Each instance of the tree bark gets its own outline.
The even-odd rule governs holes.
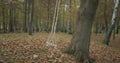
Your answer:
[[[105,32],[107,32],[108,28],[108,22],[106,13],[107,7],[107,0],[105,0],[104,7],[104,13],[105,25]]]
[[[112,32],[115,27],[116,20],[118,8],[119,4],[119,0],[115,0],[115,4],[113,14],[111,24],[107,32],[103,41],[104,44],[109,45],[110,40],[112,33]]]
[[[116,29],[116,34],[119,34],[119,22],[117,22],[116,26],[117,24]]]
[[[80,7],[78,11],[78,17],[76,23],[76,25],[73,36],[72,41],[68,48],[64,50],[66,51],[63,52],[73,54],[75,57],[78,63],[82,62],[91,63],[92,63],[92,61],[89,56],[89,51],[90,41],[91,31],[92,25],[96,12],[96,11],[98,4],[98,0],[80,0],[81,2]]]
[[[47,30],[45,31],[50,32],[50,2],[51,4],[50,0],[48,0],[47,4],[48,2],[48,9],[47,7],[48,14],[47,19],[48,19],[46,23],[46,27],[48,28],[46,28]]]
[[[5,34],[6,30],[5,27],[6,29],[5,24],[5,8],[3,6],[2,11],[3,16],[2,14],[3,18],[3,24],[2,22],[3,27],[3,31]]]
[[[32,24],[34,21],[34,0],[31,1],[32,5],[31,14],[31,27],[34,27],[33,26]],[[32,29],[33,32],[33,28]]]
[[[31,7],[31,0],[28,0],[28,31],[29,35],[32,35],[32,22],[31,17],[32,19]]]
[[[11,2],[10,5],[11,6],[9,12],[10,16],[9,14],[10,19],[9,24],[9,32],[13,32],[13,4]]]
[[[24,12],[25,10],[24,17],[23,30],[25,32],[27,32],[27,24],[26,26],[27,22],[27,0],[25,0],[24,7]]]

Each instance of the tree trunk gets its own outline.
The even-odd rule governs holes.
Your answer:
[[[99,30],[98,23],[95,23],[95,33],[97,36],[98,32],[98,28]]]
[[[112,22],[107,32],[103,41],[104,44],[109,45],[110,40],[112,33],[112,31],[115,27],[116,19],[115,21],[117,14],[119,4],[119,0],[115,0],[115,4],[113,14],[112,18]]]
[[[3,28],[3,32],[5,33],[6,32],[5,25],[5,8],[3,6],[2,10],[3,18],[3,24],[2,22]]]
[[[115,40],[115,34],[116,36],[115,31],[116,31],[115,28],[117,26],[114,26],[113,33],[113,40]]]
[[[92,25],[96,12],[96,11],[98,4],[98,0],[80,0],[81,2],[80,7],[78,13],[78,17],[76,23],[76,25],[73,36],[72,41],[68,48],[63,52],[68,53],[69,53],[74,55],[78,63],[82,62],[91,63],[92,63],[91,59],[89,57],[89,51],[90,41],[91,31]]]
[[[119,22],[117,22],[116,30],[116,34],[120,33],[119,32]]]
[[[63,6],[63,14],[62,15],[63,19],[62,17],[63,23],[63,29],[62,27],[64,33],[66,30],[65,24],[66,26],[65,21],[65,8]],[[65,5],[65,4],[64,3],[64,5]]]
[[[24,7],[25,13],[24,14],[24,18],[23,31],[26,32],[27,32],[27,24],[26,26],[27,22],[27,0],[25,0]]]
[[[105,25],[105,32],[107,32],[108,28],[108,22],[106,13],[107,7],[107,0],[105,0],[104,7],[104,13]]]
[[[17,29],[17,18],[16,9],[17,8],[13,7],[13,28],[15,33]]]
[[[13,4],[11,2],[10,4],[11,6],[9,12],[10,16],[9,14],[10,19],[9,24],[9,32],[13,32],[13,6],[12,8]]]
[[[28,31],[29,35],[32,35],[32,24],[31,17],[32,19],[31,15],[32,17],[31,8],[31,0],[28,0]]]
[[[72,0],[69,0],[69,20],[68,24],[69,22],[68,27],[68,33],[71,34],[72,32],[72,23],[71,25],[72,21],[72,13],[71,15],[72,11]]]
[[[31,1],[32,5],[31,14],[31,27],[32,27],[34,27],[32,25],[32,24],[34,21],[33,22],[34,18],[34,0]],[[32,29],[33,32],[33,28]]]
[[[47,19],[48,19],[46,23],[47,30],[45,31],[50,32],[50,25],[49,27],[50,23],[50,0],[48,0],[48,9],[47,7],[48,14]]]

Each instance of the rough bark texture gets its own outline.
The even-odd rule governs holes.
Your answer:
[[[77,18],[75,30],[73,36],[72,41],[68,48],[64,51],[66,53],[73,54],[75,57],[78,63],[83,62],[88,63],[92,63],[91,59],[89,57],[89,52],[90,38],[92,25],[93,21],[96,11],[98,4],[98,0],[81,0],[80,9],[79,7],[78,14],[78,18]]]

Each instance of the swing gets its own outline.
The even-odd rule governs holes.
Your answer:
[[[51,46],[55,48],[53,49],[57,49],[57,45],[55,36],[56,28],[58,20],[58,16],[60,3],[62,1],[58,0],[56,2],[54,15],[52,24],[52,28],[49,36],[46,42],[46,46]]]

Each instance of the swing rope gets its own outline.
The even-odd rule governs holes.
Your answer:
[[[46,46],[53,46],[55,50],[56,48],[57,50],[56,37],[55,36],[56,28],[58,20],[58,16],[60,4],[60,0],[57,0],[56,2],[54,15],[53,19],[51,32],[46,42]]]

